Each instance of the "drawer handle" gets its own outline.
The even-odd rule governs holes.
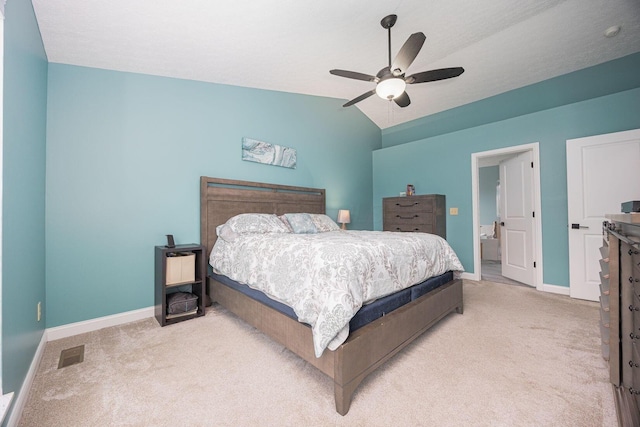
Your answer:
[[[629,249],[628,252],[629,255],[637,254],[636,255],[640,253],[638,250]]]
[[[397,218],[404,219],[408,219],[406,220],[416,218],[420,217],[419,216],[418,214],[414,214],[416,215],[409,217],[405,217],[400,215],[396,215]]]
[[[396,203],[396,206],[403,207],[412,207],[419,204],[419,202],[414,202],[413,204],[409,205],[405,205],[398,203]]]
[[[637,390],[632,387],[630,389],[629,387],[629,392],[634,395],[638,395],[640,394],[640,390]]]
[[[640,308],[636,307],[632,306],[634,305],[629,305],[629,310],[632,311],[640,311]]]
[[[629,335],[631,339],[636,339],[640,338],[640,336],[639,335],[635,335],[632,331]]]
[[[628,280],[629,280],[630,283],[633,283],[634,281],[636,282],[640,282],[640,279],[636,278],[635,280],[631,275]]]
[[[411,231],[420,231],[420,229],[419,228],[415,228]],[[397,227],[396,230],[399,231],[403,231],[401,228]]]
[[[633,368],[635,367],[636,368],[640,367],[640,365],[639,364],[634,362],[632,360],[628,362],[629,366]]]

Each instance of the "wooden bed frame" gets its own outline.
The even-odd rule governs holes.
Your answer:
[[[216,302],[289,349],[333,379],[336,411],[343,416],[348,412],[354,391],[364,378],[445,316],[454,311],[463,313],[462,280],[455,279],[350,334],[347,340],[334,351],[326,350],[320,358],[315,358],[311,329],[308,325],[299,322],[208,277],[209,297]],[[209,255],[216,240],[216,226],[224,223],[231,217],[241,213],[270,213],[280,215],[286,213],[325,213],[325,189],[289,186],[205,177],[201,177],[201,241]]]

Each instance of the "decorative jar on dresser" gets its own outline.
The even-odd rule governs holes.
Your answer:
[[[383,198],[383,231],[389,231],[412,232],[424,232],[438,235],[446,239],[445,195],[439,195],[431,194]]]
[[[640,213],[606,215],[607,220],[604,224],[604,235],[601,264],[601,332],[603,357],[609,361],[610,379],[614,387],[619,426],[640,426],[640,244]]]

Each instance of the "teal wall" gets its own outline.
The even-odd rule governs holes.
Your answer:
[[[339,209],[351,209],[353,229],[372,229],[372,151],[381,147],[381,130],[357,109],[343,109],[341,100],[56,64],[50,64],[48,87],[46,230],[47,328],[152,306],[153,302],[153,246],[166,243],[165,234],[174,234],[177,243],[199,242],[199,176],[208,176],[323,188],[327,188],[327,213],[335,218]],[[298,161],[296,170],[241,161],[241,137],[249,137],[297,149]]]
[[[640,52],[622,58],[521,88],[465,105],[382,130],[382,147],[388,147],[500,121],[536,112],[591,99],[640,87]]]
[[[45,161],[47,62],[31,3],[26,0],[12,0],[7,3],[5,11],[4,38],[4,108],[3,157],[2,268],[2,376],[4,392],[19,392],[44,331],[45,321],[37,322],[36,309],[38,301],[45,302]]]
[[[640,128],[640,87],[617,93],[496,122],[452,132],[378,150],[373,153],[374,183],[374,228],[381,229],[381,198],[397,194],[409,182],[414,183],[418,194],[438,193],[447,195],[447,207],[459,207],[459,216],[447,216],[447,239],[459,256],[466,270],[473,273],[473,242],[471,168],[471,153],[536,142],[540,144],[542,227],[544,272],[543,278],[544,284],[569,286],[565,140],[574,138]],[[537,84],[537,91],[543,95],[547,89],[556,90],[555,81]],[[504,95],[510,102],[514,100],[513,94]],[[524,98],[519,101],[526,104],[530,99]],[[475,105],[482,110],[482,102]],[[573,77],[580,79],[579,71]],[[383,134],[383,147],[387,143]],[[490,103],[494,104],[496,100],[491,98]]]
[[[499,179],[499,166],[490,166],[488,167],[483,167],[479,169],[478,186],[479,220],[481,225],[489,225],[498,219],[497,214],[496,192]]]

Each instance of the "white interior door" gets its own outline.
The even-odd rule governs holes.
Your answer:
[[[530,286],[534,286],[534,240],[533,229],[534,225],[533,214],[533,196],[532,192],[533,184],[532,151],[526,151],[500,163],[500,208],[502,260],[502,275]]]
[[[567,179],[569,238],[570,297],[595,301],[599,298],[600,269],[599,262],[600,257],[599,248],[602,244],[602,222],[606,219],[605,214],[621,213],[621,202],[640,199],[640,129],[603,135],[567,140]]]

